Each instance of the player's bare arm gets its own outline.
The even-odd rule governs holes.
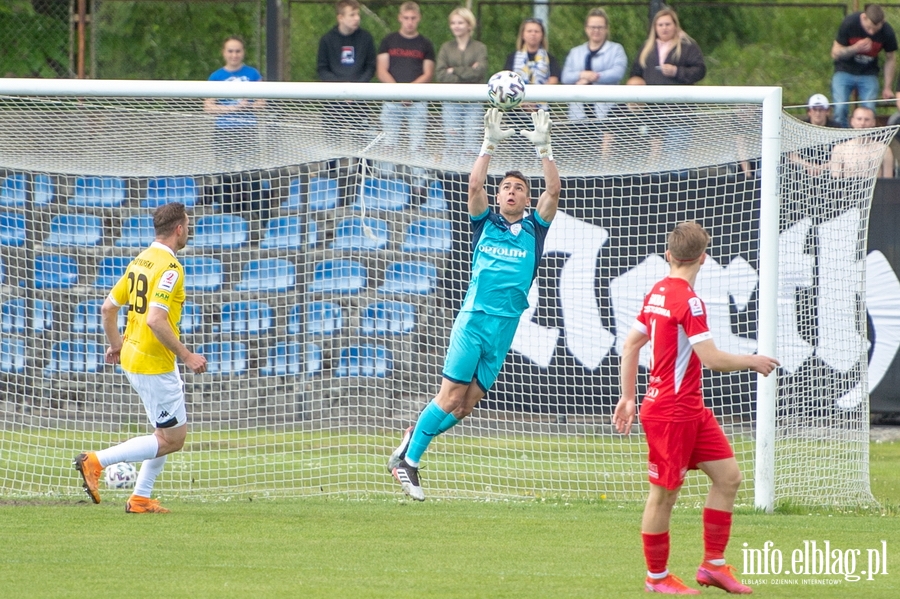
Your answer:
[[[649,337],[636,329],[632,329],[628,334],[624,343],[620,363],[620,388],[621,396],[618,402],[613,415],[613,423],[618,433],[627,435],[630,433],[636,413],[636,382],[639,360],[639,354],[642,347],[649,341]]]
[[[115,304],[108,296],[101,307],[101,320],[104,331],[108,341],[109,345],[105,353],[105,362],[109,364],[118,364],[120,360],[120,355],[123,344],[123,339],[118,329],[117,318],[120,307]]]
[[[159,341],[180,359],[196,374],[200,374],[206,371],[207,361],[203,356],[192,352],[178,339],[168,319],[168,312],[155,306],[151,306],[148,313],[147,324]]]
[[[767,356],[756,354],[734,354],[718,349],[711,338],[693,345],[693,350],[700,359],[704,366],[711,370],[719,372],[728,372],[749,369],[768,377],[781,363],[777,360]]]

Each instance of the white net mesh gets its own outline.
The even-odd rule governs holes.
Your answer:
[[[181,327],[184,341],[210,360],[209,374],[185,376],[191,428],[185,450],[171,456],[155,490],[165,496],[295,495],[398,492],[384,465],[392,447],[438,388],[449,329],[468,283],[470,248],[465,206],[468,171],[480,144],[480,102],[468,104],[475,136],[443,127],[440,102],[415,115],[416,104],[393,106],[427,124],[396,136],[380,102],[268,99],[248,127],[227,129],[192,98],[56,97],[0,97],[2,269],[2,360],[0,364],[0,495],[15,496],[80,493],[71,458],[82,450],[103,448],[148,430],[142,406],[120,371],[104,364],[99,305],[130,259],[152,240],[152,208],[179,200],[192,209],[192,240],[179,257],[185,266],[188,301]],[[648,288],[668,271],[662,256],[667,233],[677,221],[698,220],[712,234],[710,257],[697,282],[719,348],[744,353],[756,351],[761,131],[759,104],[620,104],[604,120],[568,121],[566,103],[553,103],[553,144],[564,190],[527,311],[499,380],[471,417],[434,441],[423,461],[422,479],[429,496],[574,496],[640,500],[647,489],[642,436],[618,437],[608,423],[618,395],[618,350]],[[784,118],[783,155],[778,356],[784,365],[778,384],[777,497],[803,503],[868,502],[864,235],[879,151],[857,150],[851,177],[806,169],[797,157],[828,163],[835,144],[861,134],[815,128]],[[746,478],[738,502],[753,503],[756,375],[704,373],[707,398],[728,433]],[[541,190],[540,164],[527,140],[518,136],[501,145],[491,164],[490,194],[504,171],[517,168],[530,177],[535,199]],[[691,473],[682,494],[696,499],[707,491],[703,477]],[[888,133],[871,142],[883,151]]]

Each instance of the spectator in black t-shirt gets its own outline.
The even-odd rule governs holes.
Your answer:
[[[848,126],[848,104],[851,94],[855,90],[863,106],[875,109],[875,101],[879,96],[879,71],[878,56],[881,51],[885,51],[884,74],[884,84],[880,94],[883,99],[894,99],[894,93],[892,89],[895,72],[897,43],[895,32],[885,20],[883,8],[876,4],[869,4],[863,12],[855,12],[845,18],[839,28],[831,51],[835,72],[832,79],[832,98],[835,105],[835,119],[843,128]]]
[[[428,83],[432,81],[435,65],[435,52],[432,42],[418,32],[418,25],[421,19],[421,13],[417,3],[409,1],[403,3],[400,7],[398,18],[401,29],[384,37],[379,47],[376,64],[378,80],[384,83]],[[405,120],[408,129],[410,154],[416,155],[424,151],[425,133],[427,126],[427,102],[385,102],[382,109],[381,120],[385,136],[385,145],[391,148],[397,146],[400,128]]]

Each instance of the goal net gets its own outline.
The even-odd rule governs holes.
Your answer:
[[[187,300],[180,328],[184,343],[210,360],[206,375],[183,373],[191,428],[184,451],[171,455],[154,491],[164,498],[400,494],[385,466],[389,453],[439,387],[448,333],[468,284],[471,240],[466,209],[468,173],[481,142],[482,87],[175,82],[50,82],[0,81],[0,305],[0,496],[79,495],[80,481],[70,462],[79,451],[100,449],[150,430],[139,399],[117,366],[104,365],[99,306],[130,260],[153,239],[151,211],[165,202],[183,201],[191,212],[192,239],[179,256],[185,267]],[[697,282],[717,345],[725,351],[775,353],[783,367],[765,383],[753,373],[704,373],[705,396],[731,440],[746,479],[737,501],[771,508],[770,500],[837,505],[869,503],[866,287],[866,225],[875,177],[891,131],[826,130],[805,125],[776,109],[765,118],[761,92],[698,87],[696,91],[629,88],[529,90],[531,100],[547,102],[563,192],[530,300],[498,382],[469,418],[433,442],[422,463],[423,486],[430,497],[551,497],[638,500],[647,492],[645,447],[639,424],[627,438],[614,433],[609,419],[618,397],[618,352],[648,289],[668,271],[663,255],[667,234],[676,222],[696,219],[712,234],[709,256]],[[528,140],[518,135],[501,144],[490,166],[489,196],[506,170],[519,169],[529,176],[535,199],[544,186],[539,163]],[[228,118],[203,107],[248,96],[255,106]],[[708,490],[704,477],[691,473],[682,496],[699,500]],[[503,116],[516,129],[527,125],[520,110]],[[647,383],[644,353],[639,384]]]

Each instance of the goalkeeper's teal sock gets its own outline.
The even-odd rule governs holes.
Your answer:
[[[438,434],[441,434],[458,424],[461,420],[455,417],[451,411],[444,419],[440,425],[438,429]]]
[[[418,419],[406,453],[405,459],[408,464],[414,467],[418,467],[419,461],[433,438],[441,432],[440,427],[448,415],[437,405],[436,400],[432,400],[421,413]]]

